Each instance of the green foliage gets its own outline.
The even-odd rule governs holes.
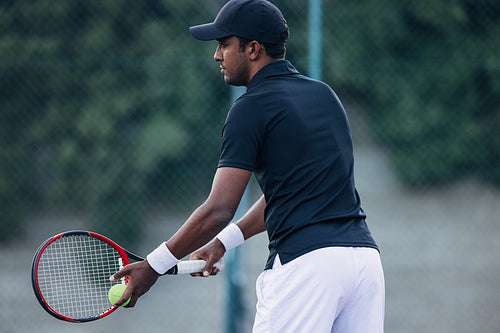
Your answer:
[[[217,65],[210,60],[211,51],[196,58],[196,52],[214,46],[198,42],[189,35],[187,17],[197,23],[203,20],[202,13],[194,1],[173,5],[168,2],[79,1],[59,3],[44,0],[33,2],[6,2],[0,5],[2,32],[0,38],[1,76],[0,87],[1,185],[0,205],[5,213],[0,218],[2,235],[7,236],[23,222],[22,210],[12,203],[27,204],[33,207],[72,207],[86,213],[97,230],[130,242],[139,232],[145,204],[170,198],[172,206],[184,204],[191,197],[207,191],[217,162],[220,131],[228,105],[229,90],[217,74]],[[112,234],[119,229],[122,234]],[[222,98],[228,102],[216,102]]]
[[[499,87],[500,75],[498,57],[500,45],[496,40],[500,31],[500,5],[493,1],[456,0],[449,2],[386,2],[381,10],[379,4],[369,1],[327,3],[326,13],[330,8],[335,18],[326,34],[333,43],[325,43],[325,53],[334,55],[326,58],[329,79],[353,94],[352,98],[362,101],[366,108],[375,137],[389,149],[395,166],[402,180],[409,185],[420,186],[452,181],[468,175],[476,175],[485,180],[500,184],[498,165],[500,150],[498,140],[500,93]]]
[[[8,0],[0,2],[0,210],[0,241],[20,231],[27,214],[36,209],[67,209],[86,214],[94,229],[130,245],[138,235],[145,212],[156,203],[174,210],[193,203],[208,193],[219,154],[221,128],[230,102],[230,90],[223,81],[212,58],[216,43],[198,41],[191,37],[188,26],[210,21],[225,1],[169,0],[123,1],[19,1]],[[375,136],[389,151],[401,178],[409,185],[420,186],[453,180],[474,173],[486,180],[500,184],[500,135],[500,93],[499,64],[500,6],[494,1],[456,0],[445,2],[323,1],[324,45],[324,79],[363,105]],[[300,71],[307,74],[308,1],[275,1],[289,21],[291,32],[286,54]]]

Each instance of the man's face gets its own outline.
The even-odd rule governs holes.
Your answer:
[[[231,36],[218,40],[219,43],[214,55],[214,60],[220,63],[221,72],[224,76],[224,80],[228,84],[236,86],[247,86],[249,82],[249,78],[250,72],[247,60],[246,49],[240,50],[240,43],[238,38],[234,36]]]

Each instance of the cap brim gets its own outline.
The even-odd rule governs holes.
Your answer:
[[[209,40],[213,40],[222,38],[230,36],[230,34],[218,28],[213,24],[215,23],[206,23],[208,24],[204,24],[190,27],[190,31],[193,36],[197,39],[206,41]]]

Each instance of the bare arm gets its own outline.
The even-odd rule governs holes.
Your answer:
[[[184,224],[167,242],[167,247],[176,258],[182,258],[208,242],[232,220],[251,175],[250,171],[234,168],[219,168],[215,175],[211,191],[206,201],[198,208],[192,214]],[[118,280],[124,276],[129,274],[129,282],[123,295],[114,305],[119,306],[131,297],[128,307],[134,307],[138,298],[149,290],[159,277],[158,273],[145,261],[129,264],[111,277],[112,280]],[[206,265],[211,268],[216,261]]]
[[[264,219],[264,211],[266,203],[263,195],[247,212],[243,217],[239,219],[236,223],[242,232],[245,240],[266,230]],[[206,276],[210,274],[214,275],[218,273],[217,269],[213,268],[213,264],[220,260],[224,255],[226,251],[223,244],[216,237],[214,239],[191,255],[191,260],[201,259],[206,260],[207,264],[203,271],[203,276]],[[200,273],[194,273],[193,276],[202,276]]]
[[[237,208],[249,180],[251,172],[242,169],[232,168],[219,168],[216,173],[211,192],[207,200],[197,209],[193,213],[180,229],[167,241],[167,246],[175,257],[182,258],[209,242],[221,230],[231,221]]]
[[[249,238],[266,230],[264,218],[264,211],[266,203],[263,195],[248,211],[243,217],[236,222],[236,223],[241,230],[244,236],[245,240]]]

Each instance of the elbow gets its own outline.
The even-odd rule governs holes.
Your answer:
[[[205,221],[209,226],[209,227],[219,231],[229,224],[229,222],[233,219],[236,209],[231,208],[224,205],[219,205],[215,203],[207,202],[204,205],[207,212],[207,217]]]

